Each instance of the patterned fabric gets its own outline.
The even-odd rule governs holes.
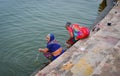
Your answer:
[[[64,50],[62,50],[62,53],[57,56],[52,56],[52,60],[54,60],[66,51]]]
[[[72,26],[71,24],[69,28],[68,26],[68,32],[73,34],[73,37],[68,40],[67,43],[71,44],[72,45],[80,39],[87,38],[89,36],[90,32],[89,28],[81,26],[77,24],[72,24]]]
[[[87,27],[83,27],[82,25],[82,27],[77,24],[74,24],[69,27],[71,28],[68,28],[69,33],[71,33],[72,32],[75,39],[76,40],[82,39],[83,38],[87,38],[85,37],[89,36],[90,31],[89,30]]]

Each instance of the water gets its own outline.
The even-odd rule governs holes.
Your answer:
[[[41,47],[45,47],[46,43],[45,39],[45,35],[49,33],[53,33],[56,37],[56,38],[63,47],[66,45],[64,45],[66,38],[67,40],[69,36],[68,33],[64,27],[65,23],[68,21],[72,22],[73,23],[78,23],[85,26],[89,27],[92,25],[96,18],[98,14],[98,10],[99,4],[101,0],[54,0],[0,0],[0,76],[28,76],[38,68],[40,67],[42,68],[44,61],[45,63],[47,59],[43,56],[43,54],[38,52],[38,48]]]

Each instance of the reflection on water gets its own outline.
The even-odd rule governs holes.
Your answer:
[[[98,9],[99,13],[102,12],[107,5],[106,0],[103,0],[99,5],[99,11]]]

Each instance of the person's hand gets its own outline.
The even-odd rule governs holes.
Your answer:
[[[39,52],[43,52],[43,49],[41,48],[38,49]]]
[[[67,41],[65,42],[69,44],[69,40],[65,40]]]
[[[70,41],[70,39],[66,41],[67,44],[71,44]]]
[[[70,44],[66,43],[65,44],[66,48],[70,48],[72,46]]]

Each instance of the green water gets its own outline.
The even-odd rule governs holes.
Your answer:
[[[40,47],[44,47],[46,46],[45,35],[49,33],[53,33],[56,37],[57,41],[65,48],[65,40],[68,39],[69,36],[64,26],[67,21],[69,21],[73,23],[78,23],[85,26],[89,27],[92,25],[96,18],[98,14],[98,8],[101,0],[0,0],[0,76],[28,76],[33,73],[36,69],[40,67],[42,68],[44,62],[48,61],[47,60],[43,55],[43,54],[38,52],[38,48]]]

